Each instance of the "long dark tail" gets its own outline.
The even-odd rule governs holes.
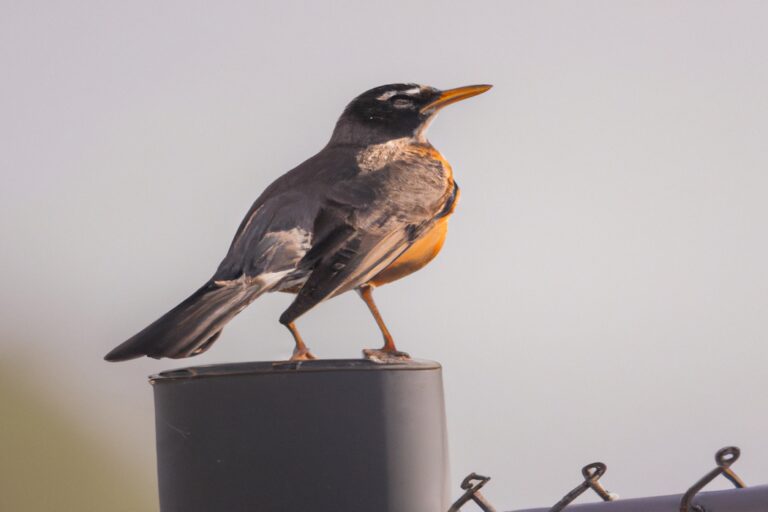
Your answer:
[[[157,358],[183,358],[197,355],[208,349],[219,336],[224,326],[235,316],[267,289],[253,284],[247,285],[241,281],[236,281],[220,284],[210,281],[170,311],[137,334],[115,348],[105,356],[105,360],[115,362],[146,356]]]

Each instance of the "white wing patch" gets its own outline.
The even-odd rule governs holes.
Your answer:
[[[311,236],[309,232],[298,227],[285,230],[268,232],[263,236],[254,249],[256,260],[253,264],[253,268],[263,269],[259,275],[242,275],[236,279],[216,281],[215,283],[221,286],[238,284],[245,287],[256,286],[262,288],[271,288],[279,283],[279,281],[294,271],[299,263],[311,246]]]
[[[236,279],[232,280],[218,280],[213,282],[218,286],[241,286],[244,290],[251,287],[266,288],[270,288],[291,272],[291,269],[278,272],[269,272],[261,274],[257,276],[252,276],[242,275]]]
[[[291,249],[297,252],[308,250],[310,245],[311,237],[309,232],[299,227],[295,227],[287,230],[270,232],[266,233],[263,239],[265,241],[269,240],[274,243],[274,245],[283,247],[286,249]]]
[[[311,237],[310,233],[303,229],[297,227],[287,230],[281,231],[267,232],[259,243],[259,251],[262,262],[260,267],[272,271],[278,271],[288,269],[294,269],[296,265],[303,257],[310,248],[311,244]]]

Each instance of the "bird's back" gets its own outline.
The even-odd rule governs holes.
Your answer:
[[[353,231],[383,233],[404,222],[416,225],[427,223],[438,214],[452,193],[453,181],[450,167],[431,145],[411,140],[399,140],[361,148],[351,145],[328,146],[319,153],[279,178],[268,187],[255,202],[241,224],[226,255],[214,277],[217,282],[236,279],[243,275],[254,276],[266,273],[293,271],[306,273],[312,268],[299,268],[303,258],[342,225]]]

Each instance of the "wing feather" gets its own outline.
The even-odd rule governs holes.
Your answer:
[[[280,318],[283,323],[291,322],[321,301],[362,285],[394,261],[434,224],[453,194],[453,183],[436,174],[433,168],[421,168],[417,166],[392,165],[379,172],[365,175],[334,188],[326,204],[326,217],[336,222],[335,227],[324,229],[337,237],[333,243],[314,245],[308,253],[312,255],[312,261],[304,264],[305,268],[311,268],[311,273],[292,304]]]

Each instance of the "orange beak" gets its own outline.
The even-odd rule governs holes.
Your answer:
[[[438,97],[434,100],[420,109],[420,113],[434,112],[450,104],[478,95],[487,91],[492,88],[492,85],[482,84],[484,85],[474,85],[461,87],[442,91]]]

